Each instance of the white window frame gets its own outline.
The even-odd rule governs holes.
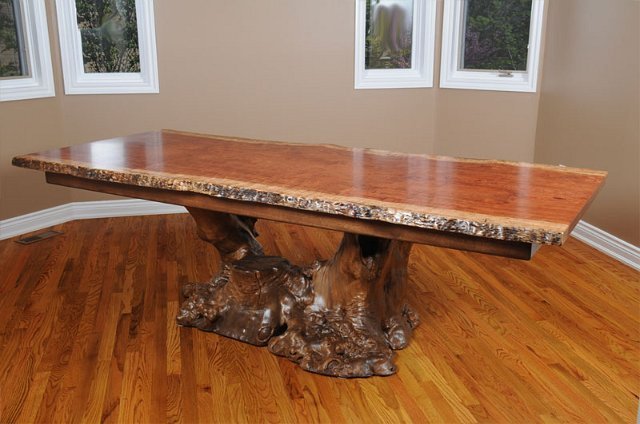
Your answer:
[[[532,0],[532,5],[527,64],[527,69],[524,73],[515,71],[508,74],[500,71],[481,71],[458,69],[463,47],[461,38],[464,31],[464,8],[465,0],[444,0],[440,87],[445,88],[525,92],[535,92],[537,88],[541,48],[541,41],[543,20],[544,0]]]
[[[9,101],[50,97],[55,96],[54,78],[53,76],[45,2],[44,0],[19,0],[19,5],[21,9],[23,34],[26,46],[29,75],[12,78],[0,78],[0,101]]]
[[[59,35],[65,94],[116,94],[139,93],[159,93],[153,0],[136,0],[136,11],[140,65],[141,72],[129,73],[85,73],[84,68],[80,30],[77,23],[76,0],[56,0],[56,6],[58,19]]]
[[[366,0],[356,0],[355,49],[355,89],[413,88],[422,87],[433,87],[433,79],[436,15],[436,0],[414,0],[413,7],[412,52],[412,67],[408,69],[365,69],[366,17]]]

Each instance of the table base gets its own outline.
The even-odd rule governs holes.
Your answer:
[[[179,324],[213,332],[258,346],[267,346],[272,353],[285,357],[311,372],[340,377],[362,377],[393,374],[397,371],[393,361],[394,351],[406,347],[419,318],[406,302],[407,264],[412,243],[346,233],[334,257],[327,261],[316,261],[308,267],[293,266],[284,258],[264,255],[261,245],[256,239],[255,219],[195,208],[187,208],[197,223],[199,237],[212,244],[221,254],[221,271],[208,282],[189,284],[183,288],[184,301],[177,318]]]

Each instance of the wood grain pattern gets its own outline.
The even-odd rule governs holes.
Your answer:
[[[604,181],[606,172],[494,161],[466,160],[331,146],[271,142],[191,134],[165,130],[94,142],[13,158],[13,165],[94,180],[204,194],[211,196],[404,225],[499,239],[533,243],[562,244]]]
[[[217,271],[214,248],[197,240],[195,224],[186,214],[77,221],[54,227],[65,234],[26,247],[7,240],[0,242],[0,423],[9,422],[197,422],[635,422],[640,383],[640,274],[571,238],[562,249],[541,250],[534,261],[528,262],[415,245],[410,257],[408,293],[423,323],[413,334],[412,343],[396,358],[399,370],[394,376],[357,380],[332,379],[302,371],[297,366],[266,351],[212,334],[175,326],[180,287],[190,281],[204,280]],[[258,222],[259,239],[268,254],[284,255],[298,265],[333,255],[342,235],[333,232],[284,224]]]

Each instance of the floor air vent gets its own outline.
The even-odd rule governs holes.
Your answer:
[[[41,233],[30,236],[16,240],[17,243],[24,244],[30,244],[64,233],[60,232],[51,230],[50,231],[46,231]]]

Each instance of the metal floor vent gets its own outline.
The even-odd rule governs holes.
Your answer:
[[[58,235],[63,234],[62,232],[50,230],[44,232],[23,238],[16,240],[16,242],[22,244],[26,244],[24,245],[30,244]]]

